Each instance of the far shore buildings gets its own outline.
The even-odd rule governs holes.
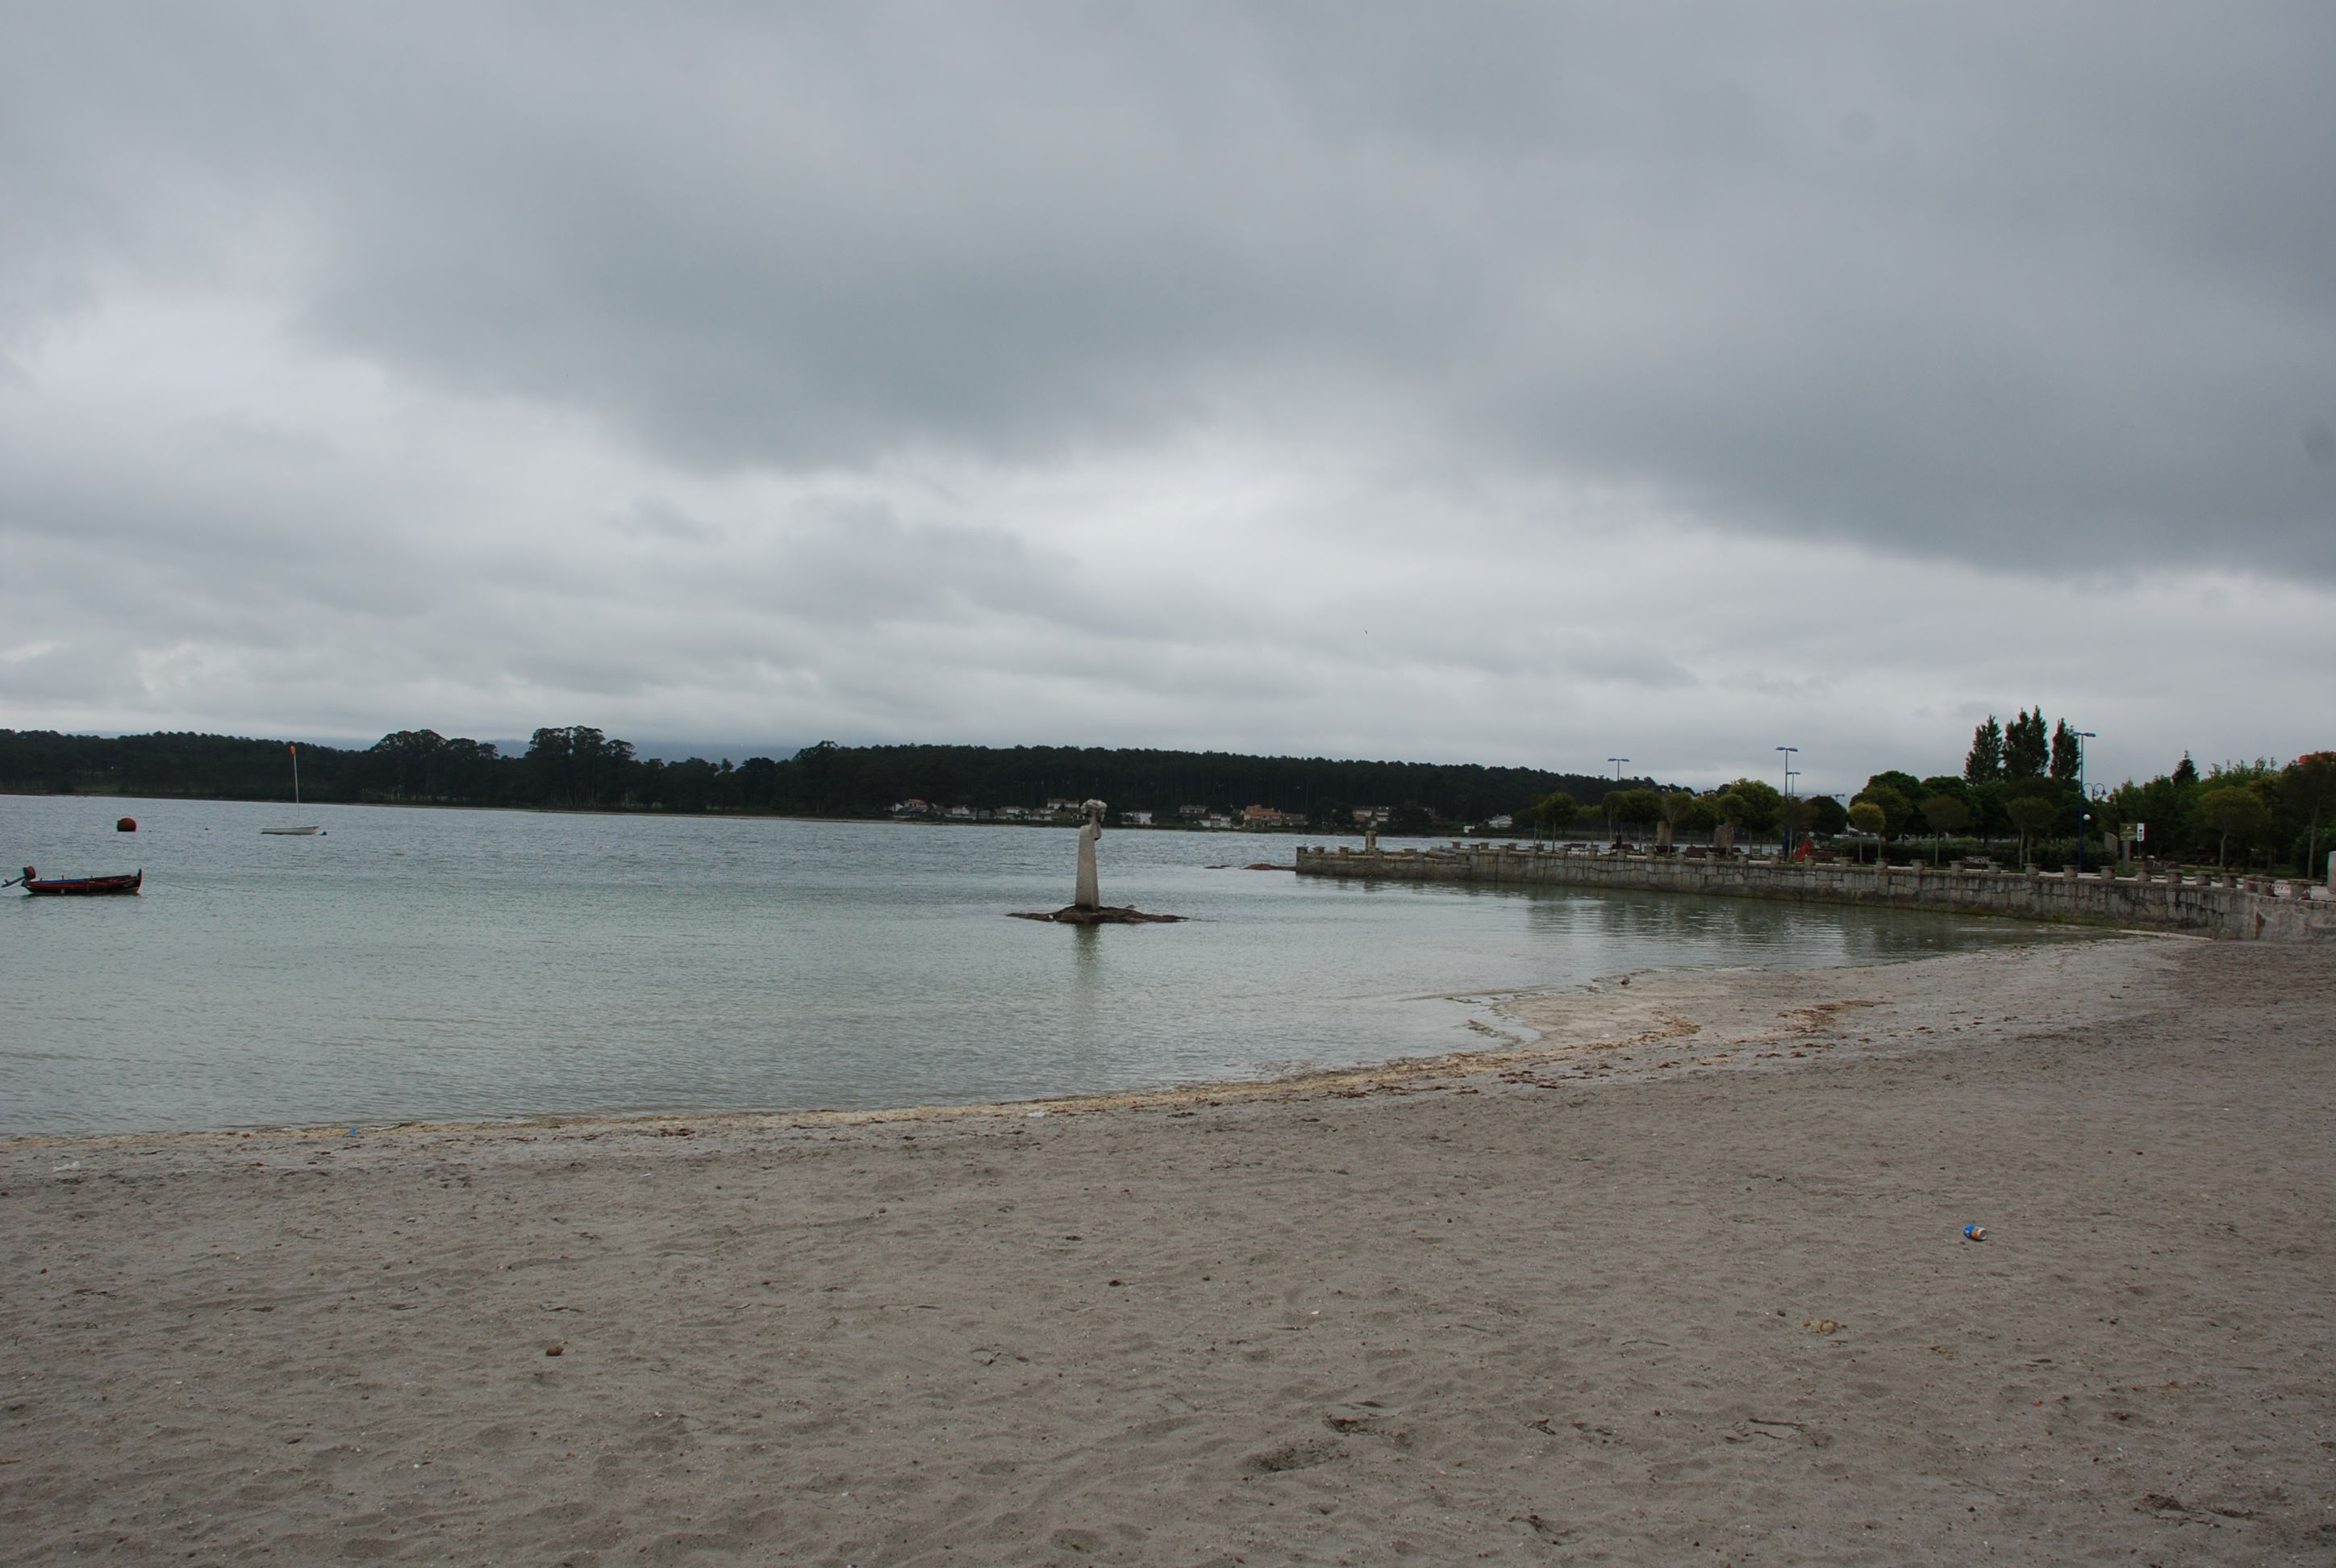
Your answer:
[[[1006,805],[985,807],[959,804],[942,806],[917,796],[896,802],[887,813],[897,820],[1067,823],[1084,820],[1084,802],[1052,796],[1041,806]],[[1214,811],[1203,804],[1179,806],[1175,819],[1184,825],[1222,831],[1295,829],[1309,826],[1307,815],[1254,803],[1232,813]],[[1390,814],[1390,807],[1355,808],[1354,821],[1364,826],[1385,824]],[[1124,826],[1153,827],[1158,814],[1152,810],[1123,810],[1118,820]]]

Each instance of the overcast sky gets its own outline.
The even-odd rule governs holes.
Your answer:
[[[1809,787],[1851,789],[1875,767],[1952,770],[1978,719],[2034,703],[2098,733],[2096,777],[2336,744],[2336,6],[2286,5],[0,5],[0,726],[209,730],[364,742],[404,726],[493,738],[580,722],[641,741],[783,752],[817,739],[1135,745],[1604,768],[1708,784],[1799,753]]]

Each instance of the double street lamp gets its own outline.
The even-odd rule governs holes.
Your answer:
[[[2088,798],[2085,784],[2084,741],[2098,737],[2095,732],[2072,732],[2077,744],[2080,803],[2079,828],[2077,860],[2078,874],[2084,873],[2086,842],[2092,815],[2082,807]]]
[[[1793,779],[1798,775],[1792,765],[1799,748],[1796,746],[1779,745],[1774,748],[1785,755],[1785,800],[1786,803],[1786,818],[1780,841],[1780,856],[1789,858],[1792,842],[1792,830],[1790,824],[1789,809],[1793,795]]]

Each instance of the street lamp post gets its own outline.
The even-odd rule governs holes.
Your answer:
[[[1797,775],[1792,765],[1799,748],[1796,746],[1779,745],[1775,748],[1785,755],[1785,796],[1787,813],[1792,799],[1793,779]],[[1780,839],[1780,858],[1790,858],[1792,833],[1788,816]]]
[[[2080,803],[2087,799],[2083,741],[2097,737],[2096,732],[2074,732],[2078,762]],[[2082,809],[2080,804],[2079,833],[2078,845],[2078,872],[2080,876],[2084,872],[2086,842],[2092,815]]]
[[[1622,783],[1622,768],[1630,759],[1624,757],[1611,757],[1607,759],[1616,768],[1616,780],[1618,786]],[[1615,819],[1610,815],[1610,839],[1618,839],[1615,830]]]

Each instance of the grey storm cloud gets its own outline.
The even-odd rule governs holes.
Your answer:
[[[689,470],[813,469],[933,451],[1026,463],[1229,426],[1368,446],[1411,441],[1454,467],[1632,487],[1718,526],[2033,572],[2198,562],[2332,579],[2336,556],[2336,12],[2322,5],[13,5],[0,69],[0,335],[18,353],[118,270],[197,279],[276,246],[304,338],[459,394],[569,406]]]
[[[822,738],[1149,745],[1639,767],[1705,783],[1771,768],[1786,743],[1819,788],[1888,765],[1952,768],[1974,722],[2037,701],[2095,731],[2105,770],[2323,747],[2336,630],[2336,11],[2322,5],[1016,5],[0,4],[0,726],[226,730],[355,741],[416,726],[490,738],[587,722],[646,744],[727,735],[744,755]]]

